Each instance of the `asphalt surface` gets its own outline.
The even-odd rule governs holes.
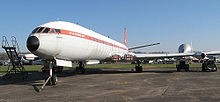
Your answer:
[[[59,80],[57,85],[53,86],[46,86],[40,93],[38,90],[44,81],[45,75],[40,72],[29,72],[28,78],[24,80],[22,78],[15,76],[7,80],[0,80],[0,102],[220,102],[220,72],[201,72],[199,68],[191,68],[189,72],[176,72],[176,68],[145,68],[143,73],[136,73],[131,71],[131,68],[104,68],[102,69],[86,69],[86,74],[82,75],[76,74],[75,75],[73,70],[67,70],[63,72],[65,73],[59,75]]]

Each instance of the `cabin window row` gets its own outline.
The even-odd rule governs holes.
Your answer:
[[[35,28],[32,32],[33,33],[61,33],[60,29],[49,28],[45,27],[39,27]]]

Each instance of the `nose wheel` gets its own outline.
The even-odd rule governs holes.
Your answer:
[[[46,84],[49,85],[56,85],[58,80],[57,74],[56,76],[55,74],[53,75],[52,76],[48,81],[48,82],[47,81],[47,80],[50,76],[44,80],[46,81],[44,82],[47,82]]]
[[[49,61],[49,78],[48,76],[45,80],[45,82],[42,86],[39,91],[40,91],[47,85],[56,85],[58,80],[57,75],[53,74],[53,62],[51,61]]]

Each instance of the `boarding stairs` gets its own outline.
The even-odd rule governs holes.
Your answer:
[[[17,42],[16,37],[12,36],[11,39],[11,44],[9,44],[6,37],[4,35],[2,38],[2,47],[5,51],[7,53],[8,57],[10,60],[10,64],[9,64],[7,72],[3,77],[5,79],[12,76],[14,74],[22,73],[22,75],[25,71],[25,70],[21,61],[21,58],[19,56],[19,52],[20,52],[18,43]]]

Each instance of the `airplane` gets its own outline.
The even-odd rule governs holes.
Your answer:
[[[179,64],[177,64],[177,71],[181,71],[179,70],[184,69],[187,71],[189,71],[189,64],[185,64],[187,63],[186,60],[196,59],[197,60],[203,60],[203,64],[201,65],[207,65],[202,67],[207,67],[208,64],[204,64],[207,63],[209,60],[210,59],[206,56],[209,56],[220,55],[220,51],[209,51],[205,52],[197,51],[193,51],[192,47],[188,44],[181,44],[178,49],[178,53],[173,53],[157,54],[134,54],[136,58],[137,57],[140,60],[149,59],[166,58],[178,58]],[[213,69],[213,71],[217,71],[217,68],[212,67],[214,68],[207,68],[207,70],[211,70]],[[203,72],[204,71],[206,70],[202,68]]]
[[[49,67],[49,77],[45,79],[45,82],[41,88],[42,90],[46,84],[49,83],[53,85],[56,85],[57,81],[57,77],[53,72],[53,67],[57,66],[61,66],[72,67],[72,61],[78,61],[79,66],[77,67],[76,68],[76,72],[79,73],[84,73],[85,71],[85,67],[84,69],[85,63],[89,60],[103,60],[107,58],[111,58],[114,55],[125,56],[125,55],[130,53],[129,50],[131,50],[145,47],[152,46],[160,44],[160,43],[149,44],[130,48],[127,47],[127,41],[126,36],[127,30],[124,31],[124,39],[123,44],[93,31],[77,24],[72,23],[64,21],[53,21],[41,25],[34,29],[29,36],[27,40],[26,45],[29,51],[35,55],[36,55],[45,60],[46,60],[44,65]],[[134,67],[135,68],[137,72],[141,72],[143,67],[139,64]]]
[[[141,65],[141,59],[152,58],[180,57],[192,56],[200,59],[204,59],[208,55],[220,55],[220,51],[200,52],[186,52],[185,46],[183,46],[183,53],[161,54],[137,54],[130,52],[130,50],[157,45],[161,43],[149,44],[130,48],[126,47],[127,43],[126,34],[127,30],[125,30],[124,35],[124,39],[123,44],[107,37],[103,35],[74,23],[63,21],[53,21],[41,25],[34,29],[29,36],[27,40],[26,45],[29,51],[34,54],[45,60],[45,66],[48,66],[49,70],[49,76],[45,80],[45,82],[41,88],[42,90],[48,82],[53,85],[57,85],[57,78],[56,74],[53,74],[53,68],[56,66],[63,66],[72,67],[72,62],[77,61],[79,65],[75,68],[77,73],[85,73],[85,65],[90,59],[94,61],[91,63],[95,63],[99,60],[103,60],[107,58],[110,58],[115,55],[124,56],[128,54],[132,55],[138,63],[135,66],[135,72],[142,72],[143,69]]]
[[[27,65],[32,65],[32,62],[38,59],[39,59],[39,57],[33,54],[20,54],[19,57],[22,63],[22,64]]]
[[[28,60],[32,60],[30,61],[37,59],[39,57],[33,54],[25,54],[23,55],[22,55],[24,59]]]

